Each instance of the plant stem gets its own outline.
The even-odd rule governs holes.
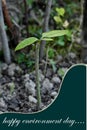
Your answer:
[[[35,64],[36,70],[36,81],[37,95],[37,105],[38,111],[41,107],[41,97],[40,88],[39,75],[39,50],[40,44],[38,43],[36,43],[36,60]]]
[[[46,60],[44,70],[44,76],[46,76],[47,67],[48,61],[48,56],[49,46],[46,51]]]

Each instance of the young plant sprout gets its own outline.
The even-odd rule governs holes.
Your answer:
[[[36,59],[35,57],[36,61],[35,63],[36,73],[36,85],[37,91],[36,89],[37,97],[37,107],[39,111],[41,108],[41,96],[40,89],[39,74],[39,52],[40,44],[42,40],[48,41],[52,41],[54,37],[59,37],[60,36],[67,35],[68,34],[68,30],[54,30],[52,31],[51,31],[43,33],[42,34],[41,38],[39,39],[35,37],[26,38],[26,39],[20,42],[17,46],[15,50],[16,51],[20,50],[28,46],[29,46],[34,43],[36,44],[36,53],[35,51],[36,55],[35,53]]]

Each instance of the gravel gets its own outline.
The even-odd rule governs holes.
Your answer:
[[[0,113],[5,112],[16,112],[29,113],[36,112],[37,110],[37,102],[36,87],[36,83],[35,79],[36,77],[35,75],[35,71],[28,73],[28,72],[27,68],[26,70],[14,63],[8,65],[4,63],[3,62],[0,66]],[[43,104],[41,109],[42,109],[46,108],[49,104],[53,102],[58,93],[60,82],[61,84],[61,79],[59,78],[57,74],[53,74],[53,72],[52,68],[47,68],[46,76],[43,75],[43,69],[41,70],[40,68],[39,73],[39,77],[41,88],[41,103]]]

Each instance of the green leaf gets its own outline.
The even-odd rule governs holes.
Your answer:
[[[27,4],[30,5],[33,3],[33,0],[27,0]]]
[[[55,19],[56,23],[62,23],[62,18],[61,20],[60,16],[54,16],[54,21]]]
[[[22,49],[34,43],[39,40],[40,39],[38,39],[35,37],[29,37],[31,38],[27,38],[19,43],[15,49],[15,51],[21,50]]]
[[[63,69],[60,68],[58,71],[59,76],[63,77],[65,73],[63,70]]]
[[[43,38],[40,40],[49,41],[53,41],[53,39],[51,38]]]
[[[48,52],[48,57],[53,59],[55,55],[55,50],[54,49],[49,47]]]
[[[50,31],[48,32],[42,33],[42,39],[45,38],[49,37],[50,38],[56,37],[60,36],[65,35],[68,33],[68,30],[52,30],[54,31]]]
[[[52,67],[55,74],[57,67],[56,69],[56,65],[55,60],[54,62],[51,58],[50,61],[50,65],[51,63]]]
[[[58,71],[58,75],[62,77],[64,76],[67,70],[67,68],[60,68]]]
[[[56,10],[58,14],[58,15],[63,16],[64,16],[65,13],[65,9],[63,8],[56,8]]]
[[[65,45],[64,38],[65,37],[60,37],[57,42],[58,45],[63,46]]]

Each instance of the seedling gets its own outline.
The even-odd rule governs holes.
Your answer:
[[[39,52],[40,44],[42,40],[48,41],[52,41],[54,37],[62,36],[68,34],[68,30],[52,30],[54,31],[51,31],[43,33],[42,34],[40,39],[36,38],[38,37],[33,37],[27,38],[19,43],[16,48],[15,51],[21,50],[22,49],[33,44],[34,43],[36,43],[36,53],[35,51],[36,55],[35,53],[36,59],[35,57],[36,61],[35,63],[36,73],[36,84],[37,92],[36,90],[37,94],[37,102],[38,100],[37,105],[39,111],[41,108],[41,96],[40,89],[39,74]]]

